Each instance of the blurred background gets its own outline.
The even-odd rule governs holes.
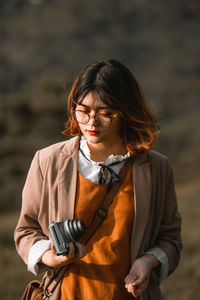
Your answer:
[[[199,128],[200,114],[200,104],[199,93],[200,85],[199,38],[200,2],[196,0],[157,0],[153,1],[143,0],[110,0],[106,1],[96,0],[92,1],[86,0],[0,0],[0,166],[0,282],[1,300],[19,300],[28,281],[35,277],[26,270],[25,265],[14,249],[13,232],[19,216],[21,204],[21,193],[28,169],[35,151],[41,148],[65,139],[61,132],[64,128],[66,117],[67,95],[75,77],[82,67],[95,60],[118,59],[128,67],[135,75],[142,87],[147,101],[160,120],[161,133],[154,148],[168,156],[173,164],[179,208],[183,218],[183,236],[184,248],[180,265],[176,272],[166,280],[162,287],[165,300],[196,300],[200,299],[200,257],[199,252],[200,244],[199,225],[200,203],[199,199],[200,191],[200,132]]]

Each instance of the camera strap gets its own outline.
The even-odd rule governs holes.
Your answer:
[[[123,166],[120,171],[118,177],[119,175],[120,180],[114,182],[108,186],[108,192],[106,196],[94,215],[94,216],[89,226],[88,226],[83,234],[79,240],[80,243],[87,244],[87,243],[91,237],[107,216],[108,214],[108,209],[112,202],[116,194],[123,182],[128,171],[132,165],[133,161],[133,157],[132,156],[128,158],[127,158]],[[59,285],[64,275],[70,266],[70,264],[61,268],[56,272],[51,275],[53,276],[45,276],[45,277],[40,285],[45,286],[44,291],[44,298],[42,299],[49,299]],[[48,283],[46,285],[46,281],[47,279]]]

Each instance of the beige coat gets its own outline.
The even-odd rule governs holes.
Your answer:
[[[48,225],[53,221],[59,221],[67,219],[72,219],[74,215],[77,175],[78,150],[79,138],[76,137],[64,142],[58,143],[37,152],[32,162],[23,191],[23,198],[21,214],[15,233],[16,248],[23,259],[27,264],[29,250],[33,244],[39,240],[49,238]],[[167,159],[163,156],[154,151],[150,151],[134,159],[133,168],[133,179],[135,198],[135,204],[136,214],[132,232],[130,247],[131,259],[132,263],[138,257],[142,255],[146,250],[154,245],[158,246],[168,255],[169,269],[169,275],[173,272],[179,263],[180,255],[180,251],[182,247],[180,233],[181,219],[177,209],[172,170]],[[151,299],[156,300],[161,299],[160,290],[155,282],[151,281],[149,287],[139,299],[142,300]]]

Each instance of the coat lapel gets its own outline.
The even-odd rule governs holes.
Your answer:
[[[132,263],[135,260],[139,253],[140,248],[142,244],[148,219],[150,207],[151,199],[151,172],[150,163],[147,158],[148,158],[146,153],[137,158],[136,157],[133,167],[133,178],[135,205],[135,219],[131,237],[131,259]]]
[[[57,220],[73,219],[74,217],[74,211],[76,192],[77,176],[78,154],[78,139],[75,139],[75,143],[74,140],[73,140],[66,152],[64,148],[63,150],[60,154],[59,164],[58,187],[58,207],[56,210],[58,214],[57,216]]]

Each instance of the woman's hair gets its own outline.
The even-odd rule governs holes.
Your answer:
[[[64,135],[82,135],[79,126],[72,113],[75,109],[77,104],[80,104],[91,91],[95,91],[102,101],[107,105],[119,112],[121,120],[121,131],[120,133],[129,151],[133,154],[139,154],[151,149],[159,132],[159,128],[156,117],[150,110],[146,103],[141,89],[133,74],[121,63],[115,60],[104,61],[95,62],[88,65],[80,72],[74,82],[68,98],[68,120],[66,124],[66,130],[62,131]]]

